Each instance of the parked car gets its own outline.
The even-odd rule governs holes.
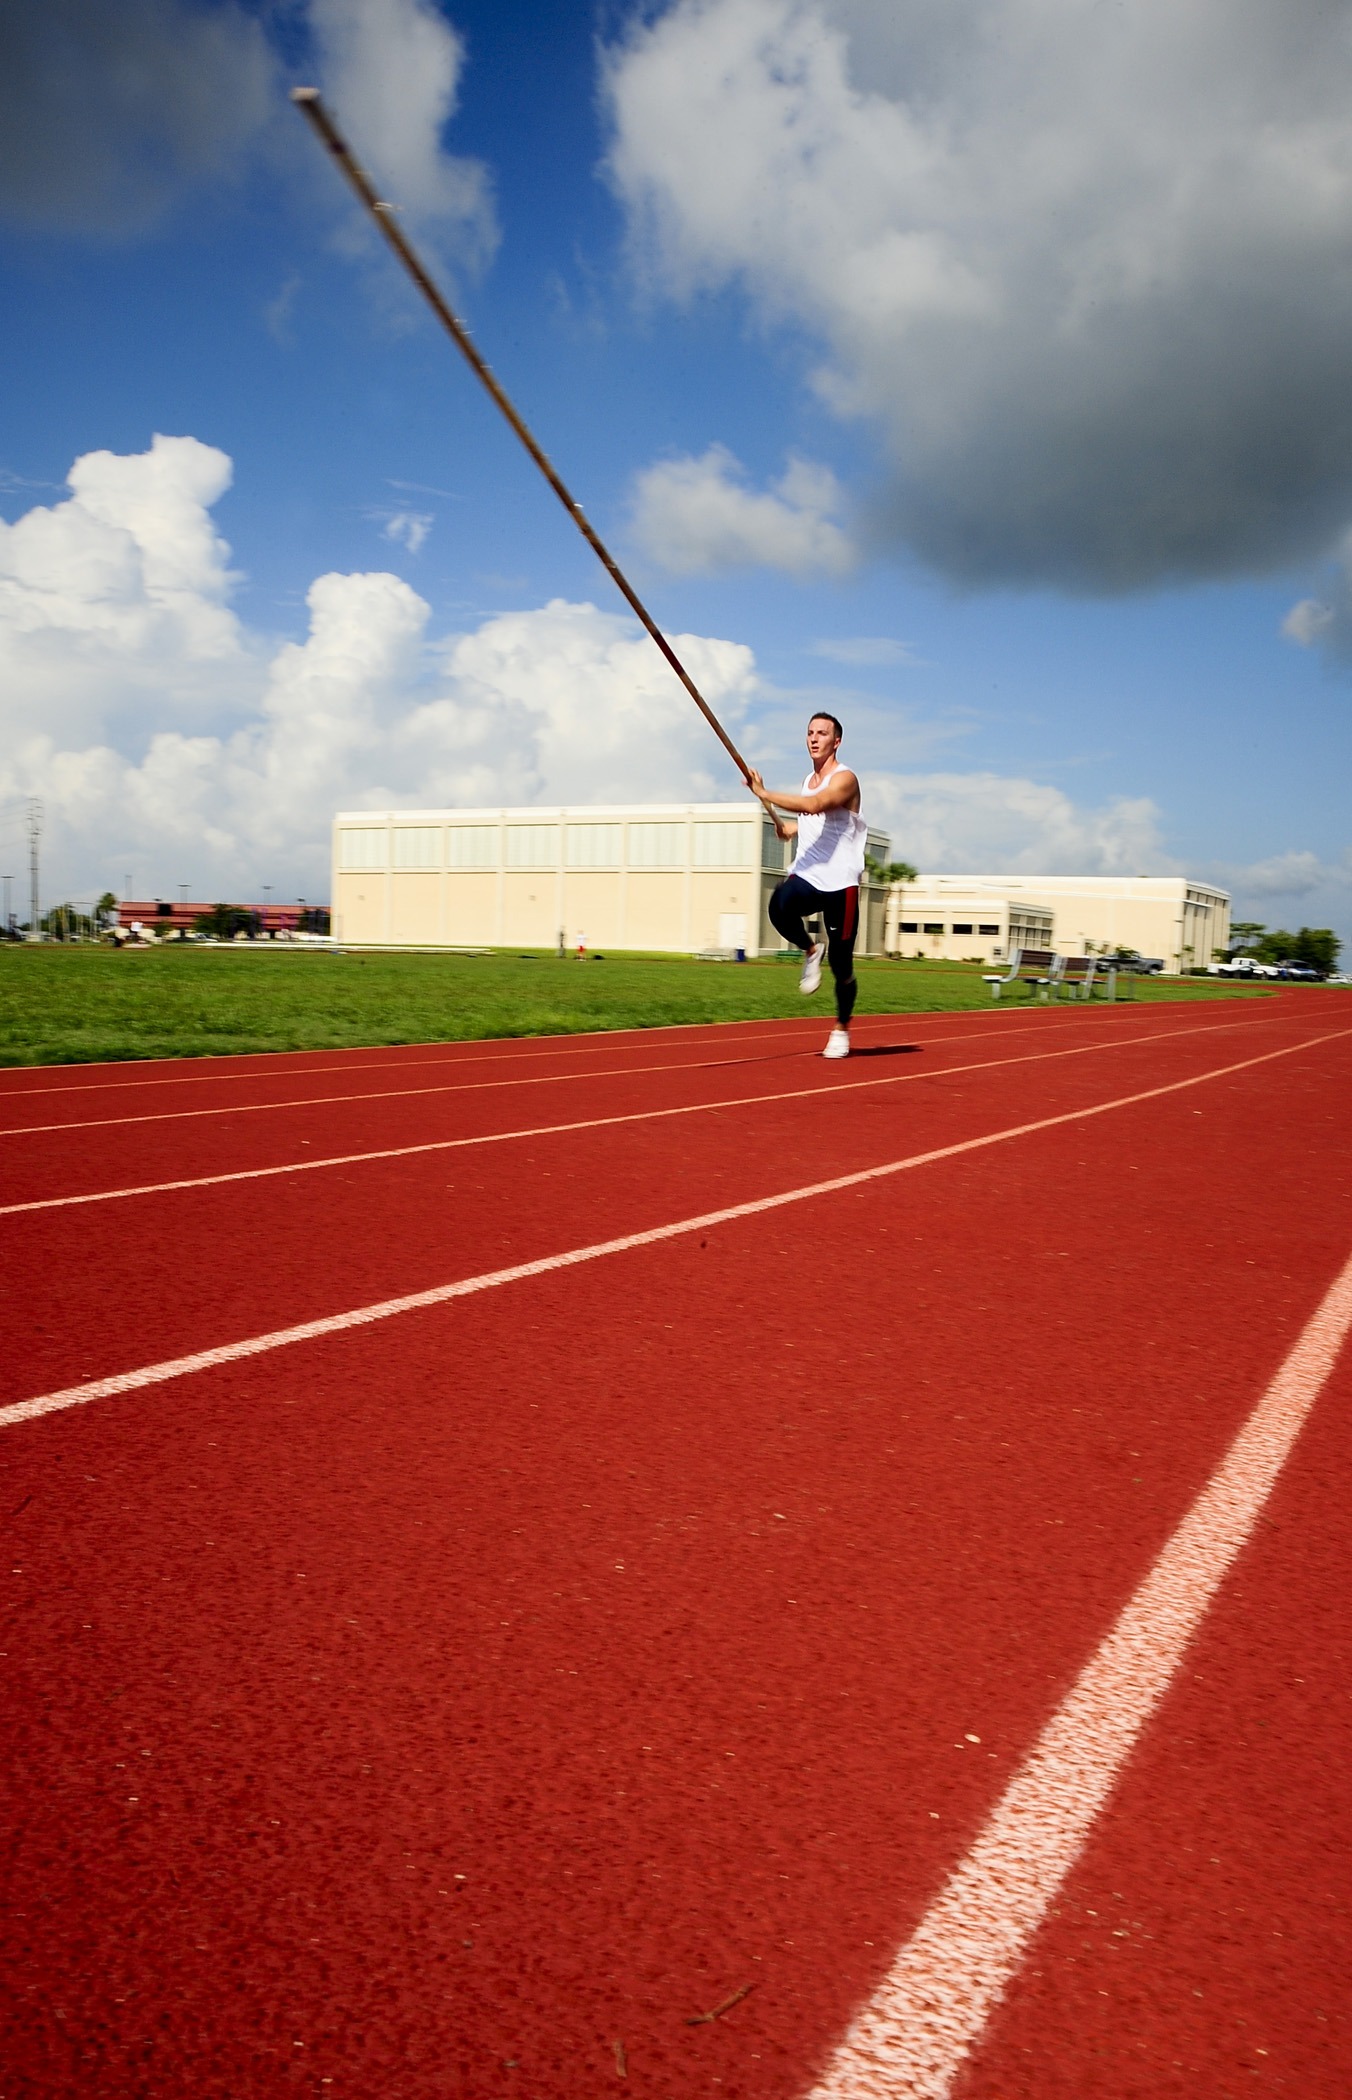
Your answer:
[[[1310,966],[1296,962],[1287,962],[1279,967],[1278,975],[1284,979],[1290,980],[1320,982],[1319,972]]]

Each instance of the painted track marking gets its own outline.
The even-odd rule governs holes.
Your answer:
[[[521,1086],[582,1082],[603,1077],[624,1077],[732,1067],[766,1060],[731,1056],[642,1065],[622,1065],[571,1072],[519,1075],[499,1080],[448,1081],[440,1084],[251,1103],[235,1102],[214,1106],[65,1121],[50,1125],[0,1127],[0,1138],[51,1134],[170,1121],[287,1110],[320,1105],[339,1105],[465,1092],[485,1092]],[[1264,1016],[1257,1020],[1202,1024],[1191,1029],[1161,1030],[1160,1034],[1187,1034],[1270,1024],[1286,1016]],[[969,1038],[967,1034],[945,1036],[935,1047]],[[807,1054],[791,1046],[785,1056]]]
[[[659,1120],[667,1118],[823,1096],[820,1083],[810,1087],[708,1101],[441,1140],[215,1174],[0,1205],[0,1217],[230,1184],[358,1164]],[[1192,1029],[1168,1029],[1149,1034],[946,1067],[881,1076],[875,1079],[838,1082],[829,1089],[833,1093],[893,1086],[1110,1050],[1220,1030],[1207,1027]],[[697,1069],[722,1061],[705,1061],[698,1065],[630,1069],[659,1071]],[[313,1103],[260,1104],[276,1108]],[[1253,1026],[1257,1023],[1228,1023],[1227,1028]],[[235,1109],[186,1113],[235,1113]],[[332,1098],[380,1099],[381,1095]],[[99,1125],[66,1125],[59,1128],[85,1128]]]
[[[165,1090],[174,1086],[262,1083],[294,1076],[309,1077],[382,1070],[406,1070],[420,1066],[457,1070],[478,1064],[498,1065],[514,1061],[559,1062],[563,1057],[593,1055],[627,1046],[614,1040],[627,1031],[598,1030],[586,1037],[571,1035],[545,1039],[539,1049],[503,1049],[495,1053],[388,1058],[357,1062],[359,1052],[331,1054],[344,1060],[327,1065],[291,1065],[287,1060],[307,1053],[263,1053],[273,1061],[258,1070],[222,1072],[207,1070],[158,1078],[122,1078],[77,1084],[0,1088],[0,1101],[19,1101],[52,1094],[85,1094],[97,1091],[141,1089]],[[769,1029],[738,1036],[738,1043],[782,1040],[782,1030],[804,1027],[812,1016],[786,1018],[778,1032]],[[631,1046],[637,1050],[648,1046],[644,1038],[664,1032],[656,1027]],[[871,1015],[860,1019],[887,1021],[911,1016]],[[743,1023],[708,1024],[712,1028],[739,1028]],[[448,1042],[443,1050],[452,1052],[463,1046]],[[13,1071],[0,1075],[0,1079],[13,1076]]]
[[[737,1042],[777,1040],[785,1030],[820,1026],[819,1018],[811,1012],[752,1021],[663,1024],[631,1029],[599,1029],[530,1038],[520,1037],[449,1039],[409,1045],[407,1050],[439,1049],[443,1055],[373,1058],[361,1064],[362,1049],[400,1048],[396,1045],[373,1045],[323,1051],[300,1050],[209,1055],[190,1061],[206,1069],[160,1077],[117,1078],[65,1085],[5,1086],[4,1082],[52,1067],[7,1067],[0,1071],[0,1099],[24,1099],[48,1093],[80,1093],[122,1088],[231,1083],[264,1080],[296,1069],[308,1076],[424,1065],[459,1067],[463,1065],[531,1060],[543,1063],[567,1055],[595,1054],[619,1047],[646,1048],[653,1038],[679,1033],[716,1039],[735,1033]],[[928,1010],[860,1015],[857,1024],[905,1020],[939,1021],[985,1015],[994,1020],[1032,1010],[1026,1006],[1017,1008]],[[157,1066],[189,1060],[168,1058],[91,1062],[78,1070],[155,1070]],[[257,1069],[218,1072],[211,1067],[231,1062],[232,1056],[257,1058]],[[310,1055],[328,1055],[334,1063],[293,1067],[290,1060]],[[1040,1013],[1066,1012],[1064,1008],[1039,1008]]]
[[[971,1848],[898,1955],[886,1979],[858,2015],[808,2100],[944,2100],[1016,1971],[1051,1902],[1073,1866],[1142,1731],[1158,1706],[1226,1575],[1247,1540],[1352,1327],[1352,1262],[1348,1259],[1213,1475],[1016,1773]]]
[[[73,1407],[264,1354],[308,1340],[334,1335],[515,1283],[882,1180],[914,1169],[1175,1093],[1352,1035],[1352,1029],[1341,1029],[1198,1074],[865,1169],[674,1222],[306,1322],[0,1407],[0,1428]]]
[[[564,1056],[597,1054],[620,1047],[644,1048],[655,1038],[679,1034],[743,1043],[781,1040],[787,1031],[821,1027],[819,1015],[805,1014],[765,1018],[767,1023],[737,1021],[667,1024],[628,1030],[598,1030],[532,1039],[531,1047],[509,1048],[521,1038],[484,1038],[440,1043],[441,1055],[374,1058],[361,1064],[361,1048],[322,1052],[337,1061],[327,1065],[293,1065],[290,1061],[316,1052],[235,1053],[256,1058],[258,1067],[243,1071],[219,1071],[210,1068],[231,1061],[229,1055],[193,1060],[205,1069],[159,1077],[120,1077],[84,1083],[24,1086],[5,1083],[27,1077],[32,1066],[0,1069],[0,1101],[107,1090],[264,1081],[289,1075],[307,1076],[430,1065],[450,1067],[516,1061],[555,1061]],[[855,1026],[903,1021],[910,1025],[972,1019],[1010,1027],[1030,1008],[898,1011],[856,1016]],[[128,1061],[93,1061],[79,1070],[128,1070]],[[1043,1024],[1054,1015],[1066,1019],[1066,1008],[1055,1007],[1038,1012]],[[145,1060],[144,1071],[181,1059]],[[438,1046],[410,1045],[410,1051]]]
[[[600,1078],[725,1067],[751,1062],[736,1058],[709,1058],[674,1064],[605,1067],[579,1072],[520,1075],[500,1080],[455,1081],[434,1085],[252,1103],[234,1102],[217,1106],[71,1121],[49,1125],[0,1127],[0,1137],[61,1133],[178,1120],[282,1111],[304,1107],[372,1102],[465,1092],[484,1092],[528,1085],[549,1085]]]

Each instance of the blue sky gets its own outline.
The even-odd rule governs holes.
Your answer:
[[[1144,25],[1119,49],[1096,11],[1066,6],[1048,82],[1045,11],[1010,0],[997,51],[974,4],[706,0],[635,11],[538,0],[297,0],[285,7],[128,0],[111,25],[91,0],[56,0],[23,25],[4,73],[27,116],[0,152],[0,707],[0,849],[17,874],[22,798],[44,798],[48,895],[114,890],[321,894],[333,806],[738,793],[718,750],[634,642],[606,579],[468,375],[367,237],[284,92],[316,77],[475,328],[481,346],[670,633],[686,635],[750,755],[785,779],[809,708],[833,705],[895,849],[927,867],[1187,872],[1226,881],[1241,916],[1352,929],[1345,530],[1352,521],[1352,449],[1337,347],[1351,313],[1352,134],[1342,50],[1273,61],[1281,11],[1253,10],[1243,34],[1212,0],[1181,10],[1189,36]],[[1269,167],[1252,143],[1287,128]]]

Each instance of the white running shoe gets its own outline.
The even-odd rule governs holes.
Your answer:
[[[832,1030],[822,1054],[824,1058],[834,1060],[846,1058],[850,1055],[850,1038],[847,1030],[838,1026]]]
[[[800,992],[807,997],[814,994],[819,988],[825,951],[823,945],[817,944],[808,949],[803,965],[800,977]]]

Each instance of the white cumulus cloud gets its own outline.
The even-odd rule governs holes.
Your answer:
[[[383,516],[382,529],[383,536],[394,544],[401,545],[411,554],[416,555],[425,543],[434,522],[433,514],[401,510]]]
[[[1352,514],[1352,419],[1346,413],[1346,344],[1352,337],[1352,279],[1343,265],[1352,221],[1352,46],[1346,6],[1312,0],[1191,0],[1180,6],[1101,6],[1080,0],[675,0],[642,18],[606,58],[611,178],[630,216],[635,254],[653,286],[681,300],[727,284],[740,287],[762,319],[804,330],[822,351],[815,383],[836,410],[878,420],[888,454],[873,527],[963,583],[1026,582],[1103,592],[1274,567],[1321,552]]]
[[[1295,603],[1283,619],[1281,629],[1284,636],[1301,647],[1310,648],[1330,638],[1337,624],[1337,614],[1332,606],[1319,600],[1307,597]]]
[[[143,455],[88,454],[73,466],[67,500],[36,506],[0,532],[0,812],[13,832],[21,798],[37,793],[46,804],[47,891],[98,892],[134,870],[134,886],[155,891],[185,880],[209,895],[253,892],[264,879],[320,896],[326,891],[329,823],[337,806],[700,796],[729,791],[728,771],[697,714],[650,642],[628,617],[562,601],[489,619],[470,633],[430,639],[428,604],[392,573],[320,576],[309,588],[306,638],[278,645],[243,628],[227,602],[236,577],[209,511],[231,480],[229,458],[192,438],[157,438]],[[738,724],[757,688],[752,652],[736,642],[685,634],[672,639],[714,706]]]
[[[1344,532],[1331,550],[1320,575],[1320,596],[1307,596],[1293,604],[1280,624],[1283,637],[1300,647],[1319,651],[1331,661],[1344,666],[1352,656],[1352,530]]]
[[[441,136],[456,106],[465,55],[463,41],[433,0],[309,0],[310,25],[320,53],[322,83],[358,151],[392,201],[422,220],[440,221],[455,230],[461,250],[478,261],[493,253],[498,235],[487,171],[481,162],[446,153]]]
[[[984,773],[877,774],[864,773],[868,817],[890,833],[893,855],[910,861],[924,872],[1140,875],[1180,872],[1179,864],[1164,850],[1157,807],[1148,798],[1118,798],[1097,809],[1079,806],[1059,788],[1027,779]]]
[[[1347,887],[1352,881],[1352,848],[1340,861],[1328,862],[1309,849],[1292,849],[1248,864],[1227,864],[1220,871],[1220,878],[1236,892],[1250,899],[1289,898],[1308,897],[1317,892]]]
[[[556,599],[540,609],[496,616],[449,646],[444,663],[458,707],[474,711],[496,741],[514,727],[521,743],[515,758],[503,751],[495,763],[530,792],[522,798],[596,803],[610,799],[708,797],[729,793],[729,768],[706,726],[648,638],[626,617]],[[671,643],[709,702],[735,732],[757,690],[754,655],[744,643],[677,633]]]
[[[837,521],[844,495],[834,474],[824,466],[795,458],[768,492],[748,488],[744,470],[728,448],[715,443],[699,458],[687,455],[660,461],[639,474],[633,491],[631,524],[634,534],[649,557],[674,574],[699,574],[757,566],[777,568],[799,576],[812,573],[843,574],[854,559],[851,543]]]
[[[27,228],[102,239],[142,234],[196,186],[236,179],[261,160],[276,170],[303,166],[313,195],[318,167],[283,96],[284,74],[299,66],[314,71],[359,152],[387,194],[458,258],[474,266],[493,254],[498,234],[488,171],[480,161],[449,152],[444,134],[456,108],[465,59],[464,42],[435,0],[294,0],[260,7],[252,0],[21,0],[0,8],[0,217]],[[284,341],[298,282],[289,278],[264,312],[268,327]]]
[[[1217,863],[1204,872],[1227,888],[1233,897],[1233,916],[1270,925],[1283,920],[1291,930],[1299,924],[1333,927],[1350,939],[1349,914],[1352,909],[1352,845],[1333,858],[1308,849],[1292,848],[1249,863]]]
[[[819,657],[857,668],[890,667],[912,664],[918,660],[909,645],[895,638],[883,636],[847,636],[820,639],[812,645],[812,653]]]
[[[169,894],[184,881],[206,898],[256,896],[265,881],[279,894],[327,895],[329,823],[336,808],[738,797],[730,767],[658,652],[628,616],[562,600],[490,617],[468,632],[433,635],[429,604],[394,573],[324,574],[309,586],[305,636],[281,643],[245,629],[228,604],[236,574],[209,512],[231,478],[227,456],[189,437],[159,438],[141,455],[90,454],[75,463],[65,501],[35,506],[0,533],[0,834],[17,846],[22,797],[43,798],[46,901],[131,886],[142,894]],[[1142,872],[1168,868],[1152,804],[1129,800],[1087,810],[1052,786],[988,773],[864,771],[867,812],[922,869]],[[760,683],[751,649],[731,639],[683,634],[672,640],[710,701],[750,753],[786,748],[788,696]],[[796,780],[805,761],[781,753],[771,769]]]
[[[228,600],[233,584],[228,548],[214,531],[209,509],[230,484],[231,464],[225,454],[190,437],[155,437],[147,453],[124,457],[104,451],[84,455],[71,470],[68,499],[32,508],[11,525],[0,521],[0,716],[11,751],[34,732],[63,739],[100,738],[131,717],[144,729],[220,711],[256,682],[257,668]]]

